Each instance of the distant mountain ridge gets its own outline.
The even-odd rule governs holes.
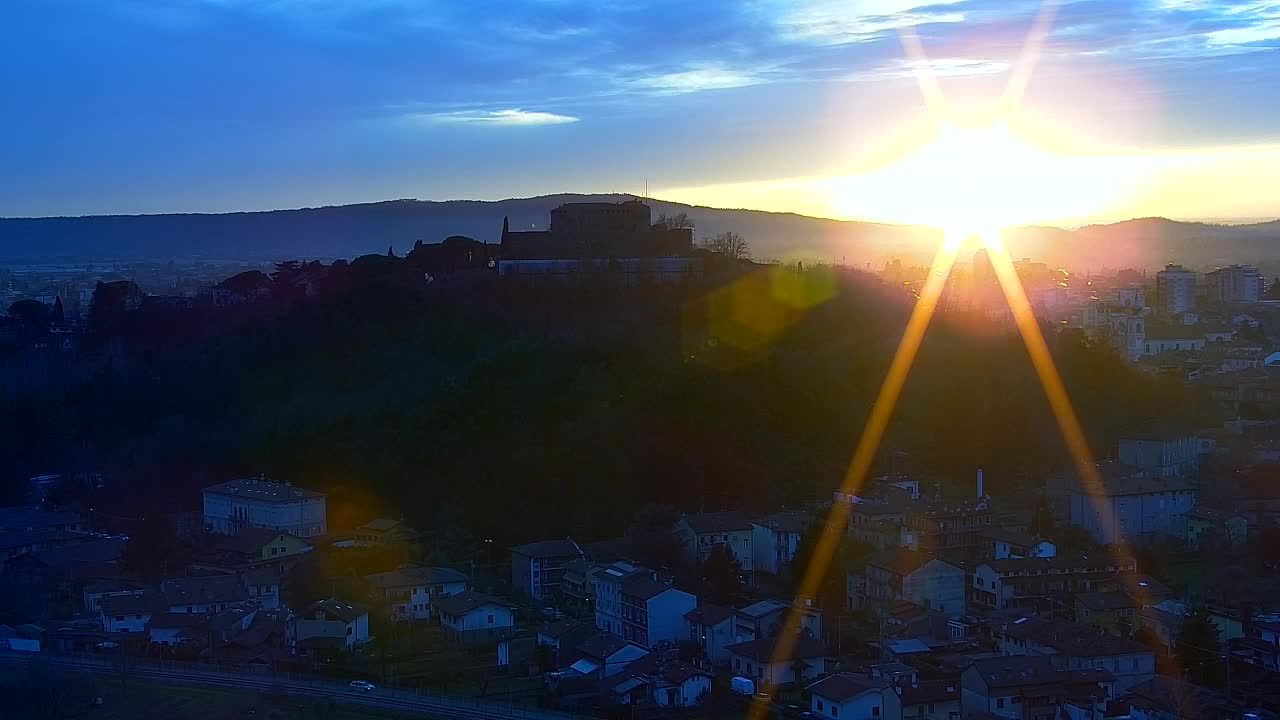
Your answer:
[[[466,235],[485,242],[499,242],[503,217],[509,218],[512,229],[545,228],[552,208],[567,202],[628,200],[635,196],[614,194],[559,194],[497,201],[456,200],[446,201],[396,200],[336,206],[253,212],[22,218],[0,218],[0,259],[61,256],[134,258],[153,257],[187,258],[192,257],[281,259],[299,257],[350,257],[394,248],[403,253],[417,240],[437,242],[450,235]],[[1171,260],[1202,267],[1237,262],[1280,262],[1280,220],[1243,225],[1220,225],[1150,217],[1069,230],[1052,227],[1012,228],[1005,237],[1013,254],[1076,267],[1157,267]],[[755,210],[711,208],[650,199],[654,215],[688,213],[700,237],[733,230],[747,237],[756,258],[805,258],[854,264],[879,263],[891,256],[923,261],[935,249],[939,231],[928,227],[835,220]]]

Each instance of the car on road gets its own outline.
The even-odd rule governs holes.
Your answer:
[[[375,690],[376,686],[369,682],[364,680],[354,680],[349,683],[349,687],[353,690],[364,692],[371,692]]]

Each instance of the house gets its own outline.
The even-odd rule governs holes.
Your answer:
[[[1164,603],[1153,606],[1147,606],[1140,609],[1140,626],[1144,628],[1159,641],[1165,651],[1171,653],[1176,649],[1185,615],[1184,611],[1179,608],[1170,607]]]
[[[247,526],[240,528],[237,534],[216,536],[214,543],[215,551],[223,563],[234,566],[269,563],[297,557],[313,549],[312,545],[302,538],[277,529]]]
[[[621,586],[622,616],[622,637],[645,647],[652,647],[657,643],[665,641],[674,643],[686,637],[684,615],[696,606],[697,600],[694,595],[675,588],[668,584],[643,574],[635,574],[625,579]]]
[[[728,646],[740,642],[740,637],[735,632],[735,612],[731,609],[711,604],[705,604],[684,614],[688,630],[688,641],[700,647],[709,661],[717,665],[729,663]]]
[[[1180,476],[1160,474],[1162,470],[1154,469],[1155,477],[1132,477],[1108,483],[1099,488],[1075,487],[1070,494],[1070,525],[1085,530],[1097,544],[1147,543],[1164,536],[1181,535],[1185,516],[1195,504],[1197,492],[1193,481]],[[1194,446],[1191,453],[1198,457]]]
[[[274,568],[266,567],[248,569],[244,576],[244,580],[250,600],[258,604],[265,609],[273,610],[281,607],[281,592],[282,580],[281,576]]]
[[[205,641],[207,635],[206,627],[210,616],[184,613],[164,612],[153,613],[146,627],[149,642],[164,645],[175,646],[188,643]]]
[[[623,582],[634,576],[643,576],[656,581],[657,573],[650,569],[630,561],[620,560],[592,573],[595,601],[593,613],[596,627],[603,631],[621,636],[623,632],[624,619],[623,612]]]
[[[551,661],[554,667],[564,667],[569,662],[569,656],[580,643],[597,634],[597,630],[590,622],[567,618],[545,624],[537,631],[536,640],[537,644],[551,649]]]
[[[960,720],[962,711],[960,679],[957,677],[949,679],[922,681],[915,681],[899,686],[903,720]]]
[[[1147,322],[1142,354],[1146,356],[1152,356],[1167,352],[1180,351],[1197,351],[1204,350],[1208,341],[1203,331],[1193,326],[1179,324],[1169,325],[1161,323]]]
[[[785,634],[772,637],[763,637],[729,646],[730,668],[734,675],[754,679],[758,690],[789,684],[801,685],[827,672],[834,659],[819,640],[804,634],[794,635]]]
[[[394,621],[429,619],[433,613],[432,603],[437,598],[459,594],[466,590],[468,581],[466,575],[452,569],[437,567],[408,566],[391,571],[369,575],[364,578],[370,589],[373,600],[385,605],[388,616]]]
[[[1100,669],[1059,670],[1049,657],[998,657],[974,661],[961,675],[961,701],[963,717],[999,717],[1015,719],[1036,718],[1051,720],[1058,718],[1068,697],[1075,696],[1096,697],[1099,704],[1111,696],[1112,674]]]
[[[1157,675],[1150,680],[1131,687],[1122,699],[1130,706],[1130,717],[1134,720],[1199,720],[1203,718],[1220,718],[1226,715],[1222,711],[1227,704],[1221,694],[1192,684],[1175,677],[1164,675]]]
[[[780,574],[789,569],[801,536],[812,520],[810,514],[796,511],[785,511],[772,514],[752,521],[752,536],[753,540],[752,555],[754,562],[753,571]]]
[[[243,528],[249,527],[266,528],[305,538],[327,534],[326,496],[322,493],[296,487],[290,482],[276,482],[261,478],[234,480],[203,489],[203,513],[206,530],[233,536]]]
[[[355,547],[378,547],[390,545],[417,542],[420,534],[401,521],[384,518],[376,518],[356,528],[354,535]]]
[[[865,570],[864,607],[882,608],[895,601],[907,600],[935,612],[957,616],[965,614],[966,574],[963,568],[919,551],[896,548],[873,554],[866,562]]]
[[[978,536],[981,541],[980,556],[986,559],[997,559],[1035,557],[1052,557],[1056,555],[1056,545],[1051,541],[1014,530],[1000,527],[990,527],[979,532]]]
[[[51,532],[56,531],[86,533],[90,531],[88,523],[79,513],[65,510],[46,510],[38,506],[0,506],[0,532],[25,531],[36,531]]]
[[[779,633],[790,623],[799,623],[795,629],[806,635],[813,637],[821,637],[821,614],[808,599],[797,602],[788,602],[771,598],[765,598],[735,611],[735,636],[745,638],[760,638],[773,636]]]
[[[167,611],[168,607],[167,602],[163,594],[153,589],[126,594],[109,595],[102,598],[100,604],[100,617],[103,630],[109,633],[136,633],[145,631],[148,623],[154,614]]]
[[[340,639],[345,648],[349,649],[369,641],[368,612],[360,606],[331,597],[314,603],[296,620],[296,639],[299,644],[309,638],[320,637]]]
[[[744,573],[750,575],[755,567],[753,525],[746,515],[738,511],[702,513],[683,516],[675,525],[675,532],[689,557],[696,563],[703,563],[715,547],[722,546],[728,549]]]
[[[119,579],[111,579],[93,582],[84,586],[83,591],[84,610],[91,614],[98,614],[101,609],[101,602],[102,598],[114,595],[123,595],[132,594],[143,589],[142,585],[134,581]]]
[[[611,633],[598,633],[579,644],[575,649],[580,658],[569,667],[576,674],[600,678],[611,677],[621,672],[633,662],[649,654],[649,650]]]
[[[935,553],[958,549],[971,549],[981,544],[978,533],[992,525],[993,514],[985,497],[972,499],[914,503],[909,506],[905,523],[916,533],[916,541],[921,551]]]
[[[23,554],[40,552],[45,550],[86,541],[93,538],[91,534],[55,529],[39,529],[35,530],[8,530],[0,531],[0,561],[11,559]]]
[[[1071,622],[1046,620],[1035,617],[1024,617],[993,628],[993,636],[1002,655],[1048,656],[1053,666],[1060,670],[1073,670],[1085,668],[1097,668],[1109,671],[1114,677],[1114,688],[1123,690],[1150,679],[1155,673],[1155,659],[1151,648],[1137,641],[1112,635],[1089,626]]]
[[[711,692],[712,674],[706,670],[678,660],[661,658],[656,654],[649,654],[627,665],[621,674],[642,680],[648,687],[649,699],[660,709],[685,709],[698,706]]]
[[[1056,596],[1061,594],[1113,590],[1125,587],[1126,578],[1136,572],[1136,563],[1131,557],[1101,553],[1090,556],[1057,556],[1050,558],[1023,558],[985,561],[974,568],[967,601],[978,607],[1001,609],[1023,608],[1037,610],[1051,611],[1058,601]]]
[[[160,583],[160,589],[168,610],[172,612],[201,613],[213,613],[225,610],[228,606],[248,599],[249,595],[241,578],[233,575],[214,575],[212,576],[196,576],[166,579]]]
[[[546,602],[558,596],[563,576],[569,563],[574,560],[582,558],[584,554],[579,545],[570,538],[558,540],[548,540],[525,544],[511,548],[512,585],[515,591],[524,593],[536,602]]]
[[[1207,549],[1229,551],[1239,550],[1244,547],[1248,539],[1248,519],[1242,515],[1196,505],[1186,515],[1186,543],[1191,550]]]
[[[512,608],[505,600],[473,591],[465,591],[459,594],[440,597],[434,601],[441,625],[455,641],[464,644],[482,644],[496,641],[511,634],[515,626]]]
[[[1099,628],[1110,634],[1126,637],[1130,636],[1140,627],[1139,602],[1127,593],[1118,591],[1080,593],[1075,596],[1075,613],[1077,622]]]
[[[903,716],[902,700],[894,688],[887,680],[857,673],[843,672],[828,676],[812,684],[807,689],[810,696],[811,712],[815,717],[830,720],[868,720],[876,718],[887,720],[901,720]]]
[[[1243,637],[1229,639],[1228,644],[1232,658],[1266,670],[1271,674],[1280,673],[1280,622],[1262,622],[1253,622]]]
[[[594,562],[585,558],[570,560],[566,565],[561,580],[559,593],[565,610],[579,616],[593,615],[596,602],[595,587],[595,574],[607,568],[607,564]]]

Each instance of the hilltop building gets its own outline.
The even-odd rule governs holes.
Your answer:
[[[291,482],[277,482],[261,478],[234,480],[203,489],[203,515],[206,528],[213,532],[235,535],[244,527],[268,528],[302,537],[311,537],[327,534],[326,498],[324,494],[294,486]]]

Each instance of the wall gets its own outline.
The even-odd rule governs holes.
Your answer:
[[[935,559],[928,562],[915,572],[904,578],[903,591],[903,598],[929,609],[952,616],[964,615],[966,588],[966,574],[963,569]]]
[[[150,612],[140,614],[133,614],[110,616],[103,614],[103,624],[105,632],[142,632],[146,630],[146,626],[150,619]]]
[[[302,498],[284,501],[273,501],[235,496],[205,491],[203,495],[203,512],[206,524],[215,532],[233,535],[241,524],[277,529],[303,537],[322,535],[327,532],[326,503],[324,498]]]
[[[441,624],[464,639],[485,639],[491,637],[496,640],[498,634],[509,629],[513,626],[513,618],[511,610],[505,607],[490,604],[481,606],[460,617],[447,617],[441,614]],[[491,615],[494,622],[488,622]]]
[[[1177,534],[1184,515],[1194,504],[1195,493],[1191,490],[1178,490],[1147,493],[1139,495],[1109,496],[1107,503],[1098,506],[1092,497],[1084,493],[1074,493],[1071,497],[1071,525],[1085,529],[1096,542],[1102,544],[1139,541],[1144,534]]]
[[[647,601],[648,615],[648,643],[651,647],[656,642],[664,640],[678,642],[686,636],[686,624],[683,615],[696,608],[697,599],[694,595],[674,588],[670,588]]]
[[[816,715],[834,720],[871,720],[876,717],[882,720],[899,720],[903,717],[900,697],[890,689],[875,693],[865,693],[838,704],[815,693],[811,698],[811,711]],[[832,713],[832,706],[839,707],[838,712]],[[878,707],[878,713],[874,712]]]

